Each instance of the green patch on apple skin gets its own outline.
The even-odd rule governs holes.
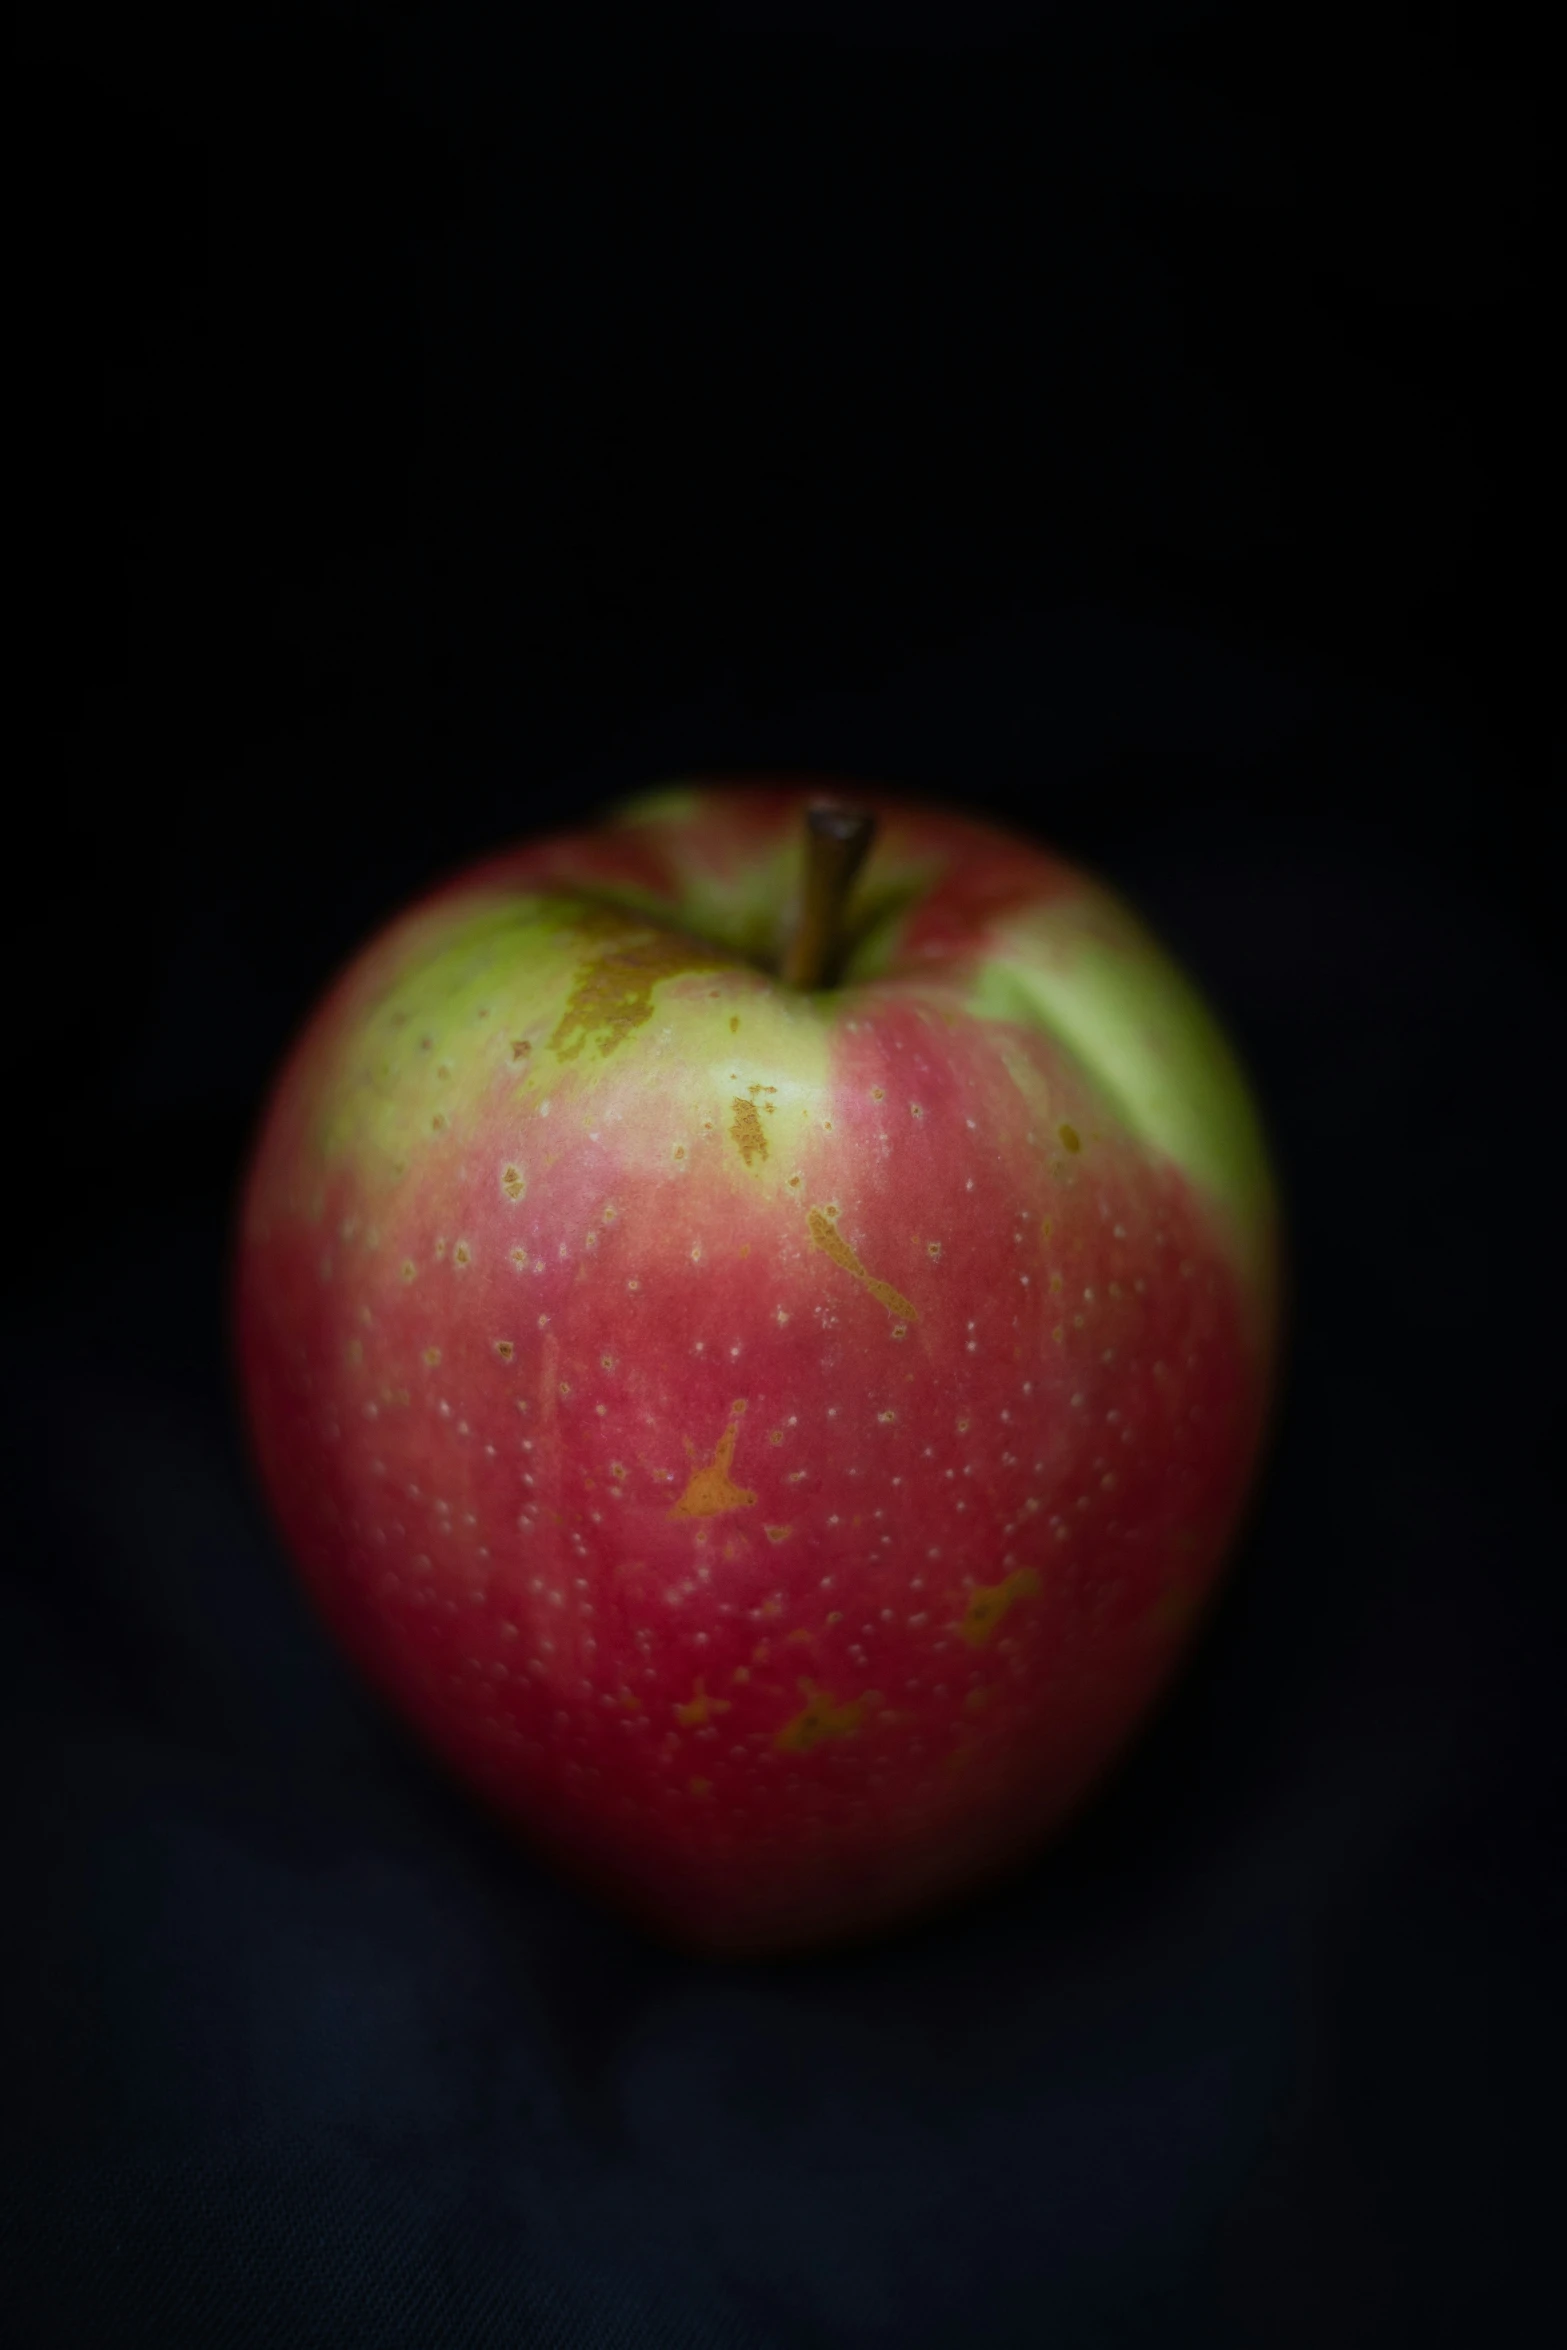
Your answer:
[[[1174,1164],[1218,1208],[1220,1225],[1248,1282],[1263,1292],[1271,1288],[1276,1199],[1265,1143],[1244,1075],[1214,1016],[1190,981],[1128,910],[1097,890],[1013,920],[992,936],[993,951],[980,966],[967,1005],[976,1016],[1046,1030],[1070,1051],[1131,1132]]]
[[[719,967],[728,959],[590,900],[512,892],[421,910],[373,948],[332,1029],[329,1066],[319,1069],[317,1099],[332,1106],[317,1136],[324,1157],[369,1147],[394,1171],[454,1138],[473,1106],[498,1086],[519,1098],[548,1086],[564,1064],[581,1060],[584,1079],[652,1012],[654,987],[667,977]]]
[[[328,1162],[349,1153],[397,1179],[431,1150],[448,1145],[477,1095],[503,1070],[525,1085],[542,1001],[559,1017],[567,1000],[572,960],[557,914],[543,899],[511,897],[416,912],[377,943],[350,981],[346,999],[322,1036],[311,1090],[322,1111],[315,1145]],[[518,972],[530,973],[527,1003],[519,1001]],[[529,1049],[513,1059],[513,1041]]]
[[[641,791],[618,803],[610,810],[607,821],[613,825],[630,827],[651,826],[678,828],[692,824],[700,814],[705,796],[700,787],[692,784],[670,784]]]
[[[497,1180],[513,1205],[534,1120],[564,1136],[600,1097],[612,1101],[621,1142],[666,1166],[670,1134],[722,1135],[733,1179],[782,1195],[793,1160],[782,1135],[821,1117],[830,1087],[830,999],[783,994],[732,953],[596,898],[537,893],[484,894],[417,910],[372,947],[314,1041],[304,1081],[319,1160],[350,1159],[373,1185],[399,1184],[462,1153],[479,1133],[506,1138]],[[738,1104],[744,1109],[748,1153],[733,1139]]]
[[[669,926],[764,969],[774,963],[781,949],[784,911],[796,901],[801,865],[800,845],[792,828],[781,828],[774,841],[752,838],[742,857],[730,841],[716,853],[700,819],[714,795],[698,786],[673,784],[635,795],[611,810],[604,829],[633,829],[653,836],[666,878],[661,886],[638,886],[619,881],[594,887],[601,902]]]

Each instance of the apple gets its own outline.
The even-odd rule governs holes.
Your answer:
[[[311,1593],[343,1644],[443,1760],[562,1866],[668,1938],[710,1953],[774,1952],[883,1929],[1026,1857],[1084,1799],[1170,1676],[1231,1542],[1265,1434],[1277,1325],[1276,1212],[1266,1153],[1243,1076],[1199,994],[1113,894],[1041,847],[955,813],[790,784],[680,786],[642,797],[597,828],[508,849],[441,886],[375,937],[330,990],[289,1054],[264,1117],[240,1208],[235,1267],[237,1360],[262,1482]]]

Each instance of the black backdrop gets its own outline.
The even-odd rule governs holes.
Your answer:
[[[1513,2339],[1555,2268],[1562,2089],[1561,1605],[1547,1484],[1560,1417],[1560,1021],[1560,511],[1544,212],[1555,134],[1494,14],[1234,10],[1186,0],[966,9],[714,9],[657,51],[594,21],[568,56],[472,0],[170,15],[75,7],[24,32],[12,458],[25,500],[6,980],[13,1206],[4,1261],[4,2310],[17,2347],[668,2346],[1375,2345]],[[1249,1052],[1277,1141],[1292,1213],[1297,1323],[1277,1445],[1255,1524],[1190,1673],[1113,1788],[1026,1879],[939,1924],[853,1956],[738,1970],[671,1958],[560,1889],[437,1777],[336,1661],[297,1597],[247,1478],[223,1350],[222,1265],[232,1187],[268,1068],[333,964],[432,871],[640,782],[725,765],[821,767],[951,796],[1049,835],[1129,890],[1203,978]]]

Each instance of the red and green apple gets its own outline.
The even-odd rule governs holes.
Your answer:
[[[284,1064],[243,1191],[236,1260],[237,1350],[263,1484],[310,1590],[345,1647],[448,1764],[577,1877],[688,1947],[738,1953],[811,1945],[890,1925],[1027,1856],[1093,1787],[1171,1674],[1244,1508],[1266,1422],[1277,1325],[1276,1216],[1268,1163],[1244,1077],[1198,992],[1114,895],[1046,850],[966,817],[854,793],[851,819],[807,818],[830,796],[807,785],[692,785],[647,795],[596,828],[507,850],[438,888],[374,939],[328,992]],[[847,871],[873,820],[874,844],[851,888]]]

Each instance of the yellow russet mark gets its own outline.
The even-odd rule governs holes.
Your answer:
[[[507,1162],[501,1169],[500,1186],[505,1197],[513,1204],[519,1204],[526,1195],[526,1177],[521,1167],[514,1162]]]
[[[1075,1154],[1081,1151],[1082,1145],[1080,1136],[1075,1128],[1069,1123],[1064,1123],[1058,1128],[1059,1137],[1064,1148],[1070,1153]]]
[[[769,1146],[755,1102],[743,1097],[735,1097],[732,1103],[731,1137],[748,1169],[754,1161],[766,1162]]]
[[[708,1697],[703,1677],[695,1680],[691,1700],[674,1705],[675,1718],[682,1728],[706,1728],[713,1716],[731,1711],[731,1701]]]
[[[793,1531],[792,1524],[772,1523],[765,1523],[764,1532],[770,1542],[776,1545],[780,1545],[789,1539]]]
[[[669,1513],[672,1518],[707,1518],[728,1511],[753,1506],[758,1498],[754,1491],[740,1487],[730,1477],[741,1417],[746,1407],[743,1401],[732,1405],[730,1417],[710,1462],[693,1470],[684,1491]]]
[[[821,1209],[809,1210],[808,1223],[813,1244],[864,1287],[866,1291],[889,1311],[908,1321],[919,1321],[917,1309],[888,1283],[872,1275],[836,1229],[829,1215]]]
[[[777,1734],[774,1745],[781,1751],[808,1752],[826,1741],[853,1737],[861,1730],[866,1710],[877,1702],[877,1692],[869,1692],[863,1697],[840,1705],[827,1689],[804,1679],[798,1685],[805,1703]]]
[[[1037,1593],[1041,1582],[1038,1574],[1033,1568],[1022,1568],[992,1586],[976,1586],[972,1591],[959,1629],[963,1638],[972,1646],[982,1645],[1019,1600]]]
[[[564,1010],[549,1041],[559,1062],[575,1061],[595,1038],[599,1057],[609,1057],[628,1035],[652,1017],[654,988],[659,982],[681,975],[730,967],[732,959],[679,935],[606,917],[607,936],[603,936],[599,951],[579,967]]]

